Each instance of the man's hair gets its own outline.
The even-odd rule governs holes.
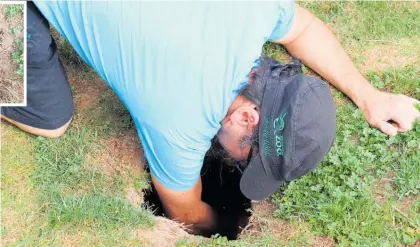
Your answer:
[[[239,95],[244,96],[245,98],[253,103],[258,106],[258,111],[260,107],[261,106],[263,94],[266,82],[263,79],[263,74],[265,70],[266,69],[260,66],[252,69],[249,75],[249,77],[247,85],[240,91]]]
[[[262,99],[265,83],[262,78],[261,71],[266,71],[260,66],[252,68],[249,74],[249,79],[247,85],[243,87],[239,93],[243,97],[258,106],[258,112],[261,105]],[[221,145],[216,137],[213,138],[211,147],[206,155],[210,159],[217,159],[223,162],[228,166],[233,167],[237,167],[238,163]],[[259,129],[258,125],[257,125],[252,135],[245,135],[241,137],[240,143],[241,149],[251,145],[254,147],[258,147],[258,143]]]
[[[269,58],[262,56],[259,60],[259,66],[253,68],[249,74],[248,84],[240,91],[239,95],[243,96],[247,100],[253,103],[258,107],[256,111],[260,112],[260,108],[262,103],[262,99],[265,87],[266,81],[264,78],[264,73],[266,73],[269,68],[270,64],[267,60]],[[254,148],[258,148],[259,141],[259,124],[257,124],[252,135],[246,135],[241,138],[241,148],[246,148],[244,147],[250,146]]]
[[[301,64],[299,60],[293,57],[292,63],[288,64],[283,64],[267,56],[263,55],[258,59],[259,66],[251,69],[249,76],[248,84],[239,92],[243,97],[253,103],[258,107],[257,111],[260,112],[261,105],[266,83],[267,83],[269,76],[279,76],[281,72],[281,74],[285,76],[290,77],[297,74],[302,73],[301,68]],[[247,137],[245,136],[240,139],[246,141],[245,143],[241,143],[241,147],[245,147],[249,144],[254,148],[258,148],[259,138],[259,125],[258,123],[252,136]],[[261,122],[261,115],[260,120]]]

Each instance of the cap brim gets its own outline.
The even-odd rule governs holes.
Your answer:
[[[252,200],[263,200],[265,199],[274,193],[276,189],[285,184],[285,182],[276,180],[272,176],[268,176],[264,169],[261,159],[259,155],[253,158],[246,168],[241,178],[240,183],[240,188],[243,194],[248,198]]]

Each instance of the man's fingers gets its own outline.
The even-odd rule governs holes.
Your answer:
[[[398,128],[397,128],[399,132],[403,132],[411,130],[416,119],[420,117],[420,112],[416,109],[415,105],[420,103],[419,101],[413,98],[403,95],[402,96],[403,100],[398,102],[397,101],[396,108],[391,115],[391,119],[398,125]]]
[[[386,134],[390,136],[395,136],[397,133],[397,128],[396,128],[391,124],[385,121],[379,121],[376,126],[379,129]]]
[[[418,109],[417,110],[415,106],[414,108],[414,118],[416,119],[420,118],[420,112]]]
[[[398,126],[398,128],[397,128],[399,132],[403,132],[410,131],[413,127],[413,125],[417,117],[415,112],[413,111],[415,110],[411,110],[409,111],[399,112],[396,115],[392,116],[391,120],[395,122]]]
[[[412,98],[408,96],[403,95],[411,102],[409,103],[411,103],[415,105],[416,104],[420,104],[420,101],[416,99]]]

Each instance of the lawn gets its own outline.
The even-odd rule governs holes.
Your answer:
[[[135,129],[127,111],[114,94],[93,71],[82,62],[63,39],[59,37],[60,54],[66,65],[75,100],[76,111],[72,125],[60,139],[47,139],[26,134],[6,123],[1,123],[1,181],[2,197],[1,230],[2,246],[420,246],[420,123],[410,132],[389,137],[368,125],[359,110],[337,90],[332,89],[337,106],[337,134],[334,145],[329,154],[315,171],[283,188],[268,200],[253,203],[253,214],[248,225],[236,241],[231,241],[219,236],[208,239],[189,235],[177,224],[163,218],[153,216],[149,210],[142,208],[142,190],[148,187],[149,177],[143,170],[145,162]],[[339,38],[361,72],[377,87],[389,92],[402,93],[420,100],[420,14],[420,4],[416,2],[328,2],[318,3],[302,2],[303,6],[309,9],[326,22],[328,26]],[[280,45],[265,44],[264,53],[281,61],[289,61],[290,57]],[[307,73],[314,74],[311,70],[304,68]]]
[[[24,64],[23,53],[24,49],[23,44],[23,35],[24,23],[23,12],[24,4],[0,4],[0,104],[24,103],[24,82],[23,78],[24,72]]]

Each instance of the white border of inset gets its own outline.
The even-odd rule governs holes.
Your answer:
[[[24,73],[23,77],[24,81],[24,99],[23,103],[13,103],[15,104],[9,103],[1,103],[0,101],[0,107],[13,106],[26,106],[27,104],[27,60],[26,62],[27,55],[26,57],[27,49],[27,34],[26,36],[27,28],[27,20],[26,22],[27,16],[27,6],[26,1],[6,1],[0,0],[0,4],[20,4],[24,5],[23,16],[24,27],[23,32],[23,36],[24,54],[23,52],[24,59],[23,64],[24,62]]]

